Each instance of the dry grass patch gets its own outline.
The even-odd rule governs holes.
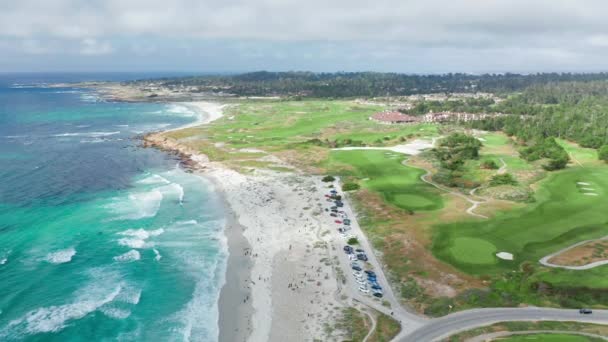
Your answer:
[[[552,258],[549,262],[559,265],[568,266],[583,266],[591,263],[608,259],[608,240],[600,240],[598,241],[591,241],[566,251]]]

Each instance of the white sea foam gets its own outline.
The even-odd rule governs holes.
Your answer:
[[[114,131],[110,132],[87,132],[67,133],[55,134],[54,137],[100,137],[109,136],[113,135],[120,134],[120,131]]]
[[[179,184],[175,183],[170,184],[159,188],[159,190],[166,194],[170,194],[171,193],[175,194],[178,198],[180,204],[183,204],[184,195],[184,191],[183,187]]]
[[[120,235],[127,236],[126,238],[122,238],[118,240],[118,244],[132,248],[136,249],[147,248],[154,246],[154,243],[146,242],[147,238],[158,236],[164,232],[162,228],[154,230],[148,231],[141,229],[131,229],[118,233]]]
[[[153,249],[153,250],[155,254],[155,259],[156,261],[160,261],[162,257],[162,256],[158,250],[157,249]]]
[[[140,260],[141,256],[139,252],[138,251],[133,249],[125,253],[120,255],[113,258],[115,261],[124,262],[130,262]]]
[[[118,215],[118,219],[132,220],[136,220],[144,218],[153,217],[156,215],[159,209],[163,198],[163,195],[159,190],[156,189],[146,192],[131,193],[128,197],[126,204],[124,199],[116,199],[116,201],[106,206],[108,208]]]
[[[121,292],[121,286],[119,285],[113,288],[111,292],[105,294],[101,297],[97,296],[98,289],[93,289],[92,293],[87,293],[88,297],[83,294],[82,298],[78,298],[73,303],[55,306],[43,307],[30,311],[20,318],[10,322],[7,327],[0,336],[10,336],[10,330],[15,329],[22,328],[25,333],[31,334],[51,332],[55,332],[59,331],[65,327],[68,321],[82,318],[106,304],[112,301]]]
[[[133,287],[134,286],[124,286],[119,295],[117,296],[115,301],[118,301],[131,304],[136,305],[139,303],[141,296],[141,289]]]
[[[131,313],[131,311],[123,309],[115,308],[109,308],[103,307],[99,310],[107,316],[111,318],[118,319],[124,319],[129,317]]]
[[[5,258],[0,259],[0,265],[2,265],[6,264],[7,260],[8,262],[8,257],[3,257]]]
[[[49,253],[48,253],[44,259],[46,261],[54,264],[58,264],[70,262],[73,256],[76,255],[76,250],[73,248],[68,248],[66,249],[65,249]]]
[[[151,176],[138,181],[137,182],[137,183],[142,184],[158,184],[161,183],[168,184],[172,183],[165,178],[159,175],[155,174]]]

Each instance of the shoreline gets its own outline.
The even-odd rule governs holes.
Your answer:
[[[153,147],[172,154],[177,154],[181,161],[182,167],[193,172],[212,183],[223,204],[226,222],[224,229],[228,252],[224,281],[218,297],[218,342],[247,341],[253,329],[251,320],[254,310],[252,303],[252,293],[250,285],[253,261],[250,255],[251,251],[251,245],[244,235],[245,227],[239,223],[239,219],[237,214],[229,203],[220,178],[214,177],[204,171],[209,167],[209,161],[207,157],[167,139],[164,134],[173,131],[190,128],[206,124],[222,117],[225,104],[202,101],[194,102],[165,102],[185,106],[196,113],[197,117],[196,122],[168,130],[145,134],[143,139],[145,147]]]
[[[179,156],[183,166],[211,181],[227,205],[228,213],[225,231],[229,252],[224,284],[220,292],[218,325],[220,341],[277,341],[339,340],[344,337],[341,329],[327,330],[327,325],[341,315],[344,304],[334,295],[340,291],[334,269],[334,256],[330,231],[335,225],[329,216],[321,218],[325,199],[325,188],[316,177],[293,172],[284,173],[267,170],[256,170],[247,174],[238,173],[218,162],[213,162],[194,147],[158,132],[147,134],[144,138],[144,146],[157,148]],[[224,108],[216,103],[216,108]]]
[[[216,179],[202,175],[213,183],[223,201],[226,212],[226,223],[224,229],[228,247],[228,257],[224,283],[220,292],[218,304],[218,325],[219,331],[218,342],[234,342],[247,341],[252,329],[251,319],[253,311],[250,288],[252,261],[246,252],[251,250],[251,246],[243,234],[245,228],[239,224],[237,216],[225,199],[225,195],[218,185]]]

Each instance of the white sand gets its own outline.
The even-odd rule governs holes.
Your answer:
[[[584,193],[584,195],[591,196],[598,196],[598,194],[596,193]]]
[[[510,261],[514,259],[514,258],[513,254],[506,252],[500,252],[496,254],[497,257],[504,260],[508,260]]]
[[[320,232],[330,227],[322,227],[318,219],[323,197],[322,189],[317,189],[311,177],[264,171],[251,175],[245,175],[220,167],[213,167],[205,175],[213,178],[226,194],[226,199],[238,217],[239,223],[245,227],[244,234],[252,247],[253,265],[251,276],[252,281],[253,329],[248,341],[308,341],[313,339],[328,340],[323,331],[323,323],[330,322],[340,306],[333,296],[338,287],[330,266],[319,261],[329,256]]]
[[[411,155],[416,155],[420,153],[424,150],[430,148],[434,146],[435,138],[431,141],[425,140],[415,140],[406,144],[403,144],[390,147],[345,147],[332,149],[335,150],[385,150],[394,152],[399,153]]]
[[[181,104],[190,108],[197,113],[197,120],[193,123],[176,128],[171,130],[167,130],[166,132],[189,128],[209,123],[218,119],[223,116],[223,110],[227,105],[203,101],[198,101],[196,102],[185,102],[181,103]]]
[[[586,182],[577,182],[578,185],[586,185],[584,186],[592,185],[590,183]]]

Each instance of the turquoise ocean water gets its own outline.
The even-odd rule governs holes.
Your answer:
[[[196,119],[195,113],[181,105],[121,103],[104,102],[88,90],[71,88],[51,89],[39,86],[43,83],[82,80],[84,75],[56,75],[15,74],[0,76],[0,341],[213,341],[217,339],[217,301],[224,277],[227,254],[223,232],[224,220],[222,204],[209,182],[195,175],[183,171],[175,158],[152,149],[141,149],[137,136],[141,133],[186,125]],[[86,75],[86,80],[131,77],[127,75]]]

